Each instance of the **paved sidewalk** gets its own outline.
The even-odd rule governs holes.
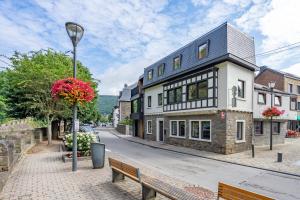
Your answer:
[[[19,162],[13,170],[0,196],[0,199],[5,200],[23,200],[32,199],[55,200],[83,199],[86,200],[94,199],[109,200],[130,200],[141,199],[141,185],[128,179],[122,182],[113,184],[111,181],[111,170],[107,163],[103,169],[92,169],[92,165],[90,160],[80,161],[78,163],[78,171],[74,173],[71,170],[71,162],[63,163],[61,159],[61,153],[56,151],[58,146],[53,145],[49,148],[43,144],[36,147]],[[137,166],[142,168],[141,172],[154,177],[159,177],[163,180],[183,188],[190,185],[162,175],[158,172],[154,172],[139,165]],[[204,191],[209,195],[214,195],[211,191],[200,188],[200,191]],[[158,196],[157,200],[166,199],[158,194]],[[109,155],[121,159],[118,155]]]
[[[294,174],[300,176],[300,138],[290,138],[286,139],[286,143],[281,145],[274,145],[272,151],[270,151],[268,146],[258,147],[255,148],[255,158],[252,158],[252,151],[247,151],[239,153],[227,155],[219,154],[211,152],[196,150],[194,149],[171,145],[160,142],[146,140],[128,135],[124,135],[119,133],[113,129],[109,129],[110,132],[120,137],[130,141],[142,144],[156,148],[159,148],[171,151],[179,152],[206,158],[238,164],[265,169],[272,170],[285,173]],[[277,160],[277,153],[279,152],[283,153],[283,162],[278,164]]]

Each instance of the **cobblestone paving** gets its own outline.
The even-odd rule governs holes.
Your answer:
[[[134,137],[126,135],[122,135],[112,129],[110,131],[118,136],[131,141],[169,150],[177,151],[194,155],[225,161],[257,167],[279,171],[283,172],[292,173],[300,175],[300,155],[299,151],[300,147],[300,138],[286,138],[286,144],[274,145],[272,151],[270,151],[268,146],[258,147],[255,148],[255,158],[252,158],[252,151],[247,151],[239,153],[227,155],[218,154],[210,152],[196,150],[189,148],[165,144],[159,142],[153,141],[149,141]],[[283,153],[283,163],[277,163],[277,153],[279,152]]]
[[[74,200],[79,199],[90,200],[94,199],[101,200],[130,200],[141,199],[141,185],[128,179],[122,182],[111,184],[111,171],[107,161],[104,169],[92,169],[90,160],[78,162],[78,171],[74,173],[71,170],[71,162],[63,163],[61,157],[61,153],[52,151],[57,149],[52,146],[51,151],[38,147],[34,149],[21,160],[13,170],[0,196],[0,200],[26,200],[30,199],[57,200]],[[186,184],[169,178],[164,176],[163,180],[183,188]],[[141,173],[145,173],[162,178],[161,174],[153,173],[148,169],[143,169]],[[160,200],[167,199],[159,195],[156,199]],[[117,155],[109,155],[120,159]],[[129,163],[136,164],[136,163],[129,162]]]

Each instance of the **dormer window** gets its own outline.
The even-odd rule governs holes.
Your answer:
[[[178,56],[174,58],[173,61],[173,70],[175,70],[181,68],[181,56]]]
[[[198,58],[199,60],[205,58],[208,54],[208,43],[207,43],[200,45],[198,48]]]
[[[165,68],[165,64],[163,63],[164,64],[160,64],[158,67],[158,76],[162,76],[164,74]]]
[[[152,80],[153,78],[153,69],[152,69],[148,71],[147,78],[148,80]]]

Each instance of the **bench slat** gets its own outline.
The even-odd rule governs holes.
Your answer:
[[[109,162],[109,164],[111,167],[113,169],[121,173],[135,181],[140,182],[140,176],[139,169],[127,164],[112,158],[108,158]]]
[[[218,186],[218,197],[219,197],[230,200],[274,200],[274,199],[252,192],[226,184],[220,182]]]
[[[192,194],[182,189],[180,189],[168,184],[157,179],[152,178],[144,176],[143,177],[142,185],[143,185],[154,190],[159,193],[173,200],[199,200],[199,198]]]

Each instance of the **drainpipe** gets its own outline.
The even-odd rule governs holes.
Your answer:
[[[255,139],[254,134],[255,136],[254,131],[254,87],[255,75],[253,76],[252,93],[252,99],[251,97],[252,105],[252,140],[251,144],[252,148],[252,154],[254,158],[254,149]]]

